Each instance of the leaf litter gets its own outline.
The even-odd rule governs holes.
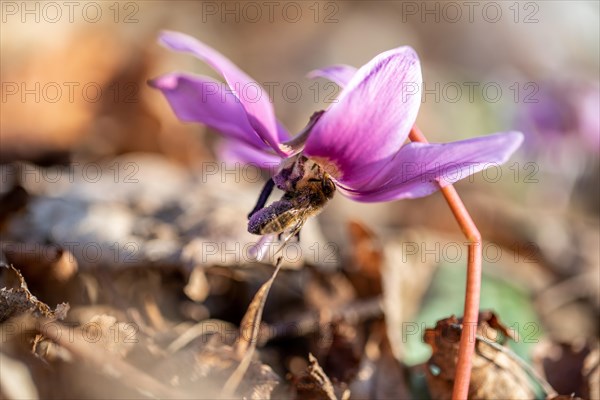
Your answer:
[[[257,198],[260,185],[200,177],[163,155],[128,152],[157,146],[147,138],[163,135],[152,121],[162,117],[149,103],[140,102],[144,117],[128,122],[128,131],[143,127],[151,132],[128,143],[125,135],[117,150],[99,146],[104,159],[95,159],[103,177],[92,185],[75,169],[75,180],[53,184],[17,178],[0,196],[2,284],[0,291],[1,362],[14,373],[0,373],[2,398],[134,398],[371,399],[450,398],[460,319],[443,319],[425,335],[432,352],[431,359],[412,366],[407,361],[406,327],[415,325],[438,275],[440,263],[408,248],[406,244],[462,242],[459,231],[452,237],[446,228],[447,211],[428,198],[417,204],[399,202],[360,218],[367,221],[387,221],[390,225],[365,224],[329,206],[319,221],[310,221],[302,232],[300,259],[285,252],[277,267],[242,256],[236,245],[257,241],[245,231],[245,216]],[[502,327],[501,316],[481,318],[471,392],[473,398],[541,398],[560,395],[599,398],[597,325],[571,321],[587,321],[598,312],[596,280],[597,260],[579,248],[598,239],[592,222],[567,217],[559,223],[573,227],[573,243],[563,264],[557,262],[552,249],[544,246],[525,263],[506,261],[494,266],[495,273],[530,290],[552,347],[567,349],[549,361],[556,351],[544,351],[546,357],[532,369],[527,354],[514,355],[501,340],[511,334]],[[522,215],[508,205],[466,191],[465,196],[483,216],[492,209],[502,215],[500,226],[482,224],[485,234],[509,254],[517,254],[540,235],[535,222],[548,217],[543,210]],[[70,121],[69,136],[88,123],[100,128],[112,105],[104,104],[99,110],[85,109],[85,121]],[[64,165],[41,166],[19,161],[10,167],[40,174],[64,171]],[[116,71],[119,66],[109,65],[101,81],[116,82],[140,71]],[[141,166],[134,185],[114,182],[115,164],[121,177],[131,172],[127,165]],[[194,153],[211,160],[198,142],[178,138],[176,147],[193,149]],[[181,138],[192,136],[162,118],[166,132]],[[556,380],[566,369],[578,377],[566,387]],[[418,215],[427,215],[434,225],[419,227]],[[38,162],[45,150],[42,143],[29,160]],[[100,138],[91,136],[83,140],[100,144]],[[575,337],[584,337],[585,347],[577,343]],[[189,157],[179,151],[176,160]],[[127,120],[127,115],[120,115],[116,122]],[[83,158],[100,154],[74,154]],[[149,61],[141,58],[139,70]],[[88,250],[99,249],[97,258]]]
[[[171,268],[126,268],[80,272],[75,268],[67,281],[65,299],[73,300],[74,308],[62,303],[52,309],[29,292],[24,276],[15,268],[6,266],[5,286],[1,292],[4,329],[18,321],[23,328],[7,342],[9,349],[16,339],[29,344],[29,356],[19,355],[17,346],[2,355],[24,366],[40,397],[75,397],[88,393],[139,398],[294,398],[298,399],[415,398],[421,389],[436,399],[450,398],[461,321],[451,316],[425,332],[424,339],[432,348],[432,358],[421,366],[409,367],[402,363],[402,340],[397,340],[399,331],[393,328],[412,319],[434,273],[436,267],[413,260],[397,267],[398,242],[382,242],[374,231],[356,220],[347,227],[352,250],[344,259],[342,269],[321,269],[307,263],[303,269],[282,269],[281,258],[274,269],[270,265],[196,267],[191,269]],[[545,392],[549,398],[557,393],[544,378],[504,346],[513,335],[492,312],[480,317],[471,389],[472,398],[533,398]],[[589,384],[580,392],[593,397],[597,355],[590,349],[574,370],[580,370]],[[83,384],[60,387],[41,383],[42,371],[52,369],[51,376],[80,380]],[[40,276],[26,258],[19,259],[14,251],[8,258],[24,263],[35,282]],[[426,389],[415,387],[414,377],[424,373],[427,383]],[[411,279],[417,277],[418,287],[411,285]],[[595,354],[596,361],[587,360]]]

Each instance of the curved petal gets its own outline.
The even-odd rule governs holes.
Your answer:
[[[359,190],[340,187],[340,192],[356,201],[369,202],[379,202],[410,198],[425,197],[441,188],[482,170],[506,162],[523,141],[523,135],[518,132],[507,132],[450,143],[442,144],[434,144],[412,143],[406,145],[399,151],[397,156],[381,172],[373,181]]]
[[[342,184],[351,188],[357,188],[369,181],[398,151],[406,139],[411,128],[415,122],[421,99],[420,92],[421,72],[418,57],[411,47],[401,47],[380,54],[357,71],[339,97],[337,103],[332,104],[316,124],[307,140],[304,152],[318,161]]]
[[[222,160],[229,164],[235,164],[250,165],[262,169],[270,171],[272,176],[277,171],[282,159],[277,155],[258,150],[255,148],[239,142],[231,140],[222,140],[217,146],[217,152],[219,160]]]
[[[232,94],[227,85],[205,77],[181,73],[170,73],[149,81],[151,86],[160,90],[164,95],[178,118],[186,122],[200,122],[220,132],[229,137],[246,143],[258,149],[268,149],[268,147],[257,134],[250,124],[246,112],[236,97]]]
[[[173,50],[190,53],[204,61],[221,74],[244,108],[247,112],[250,125],[256,130],[257,134],[277,152],[283,156],[287,155],[279,146],[277,127],[273,109],[267,93],[261,86],[220,53],[190,36],[176,32],[167,31],[161,33],[160,40],[164,45]]]
[[[279,142],[282,143],[286,141],[290,140],[290,136],[289,132],[285,126],[278,120],[276,121],[277,125],[277,134]]]
[[[323,78],[328,79],[336,83],[341,87],[345,87],[358,70],[354,67],[340,64],[341,65],[335,65],[319,69],[315,69],[307,74],[307,78],[314,79],[319,77]]]

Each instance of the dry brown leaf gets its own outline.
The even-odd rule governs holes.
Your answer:
[[[502,348],[496,341],[503,342],[510,333],[506,328],[502,326],[495,315],[490,312],[480,314],[477,332],[476,352],[474,356],[469,391],[469,398],[474,399],[500,398],[521,399],[529,399],[534,398],[534,392],[527,373],[515,355]],[[460,337],[462,330],[461,322],[456,317],[452,316],[437,322],[436,327],[427,329],[424,335],[424,341],[431,346],[433,353],[427,364],[426,375],[430,393],[433,399],[450,399],[452,394]]]
[[[280,378],[274,373],[270,367],[258,361],[251,360],[234,394],[223,394],[223,388],[227,381],[238,368],[240,364],[240,358],[233,347],[223,343],[223,339],[218,335],[214,335],[209,338],[204,338],[187,347],[183,348],[160,362],[157,368],[153,369],[153,375],[188,393],[194,393],[194,398],[211,399],[229,399],[241,397],[251,399],[269,399],[273,390],[280,383]]]
[[[598,379],[597,373],[598,369],[597,350],[596,348],[596,360],[594,366],[594,358],[593,349],[589,344],[584,342],[576,343],[559,343],[548,341],[542,341],[534,348],[533,355],[533,361],[536,368],[541,373],[557,392],[563,395],[573,395],[591,398],[599,398],[592,396],[594,378],[596,381],[596,392]],[[596,369],[596,377],[593,372]]]
[[[53,310],[46,304],[40,301],[30,292],[24,279],[20,272],[12,266],[3,265],[0,266],[6,268],[14,273],[18,281],[18,287],[9,288],[3,287],[0,291],[0,322],[19,315],[25,312],[31,311],[37,317],[44,317],[54,319],[64,319],[69,308],[69,305],[65,303],[60,304]]]
[[[313,355],[309,353],[309,364],[307,368],[306,373],[294,382],[294,387],[296,391],[296,395],[298,399],[317,400],[329,400],[348,399],[350,396],[350,392],[346,387],[341,387],[336,391],[330,379],[320,366],[317,360]]]
[[[222,393],[224,397],[230,397],[235,393],[243,379],[250,364],[259,339],[260,327],[264,307],[268,294],[281,266],[281,258],[276,262],[276,267],[270,279],[262,285],[254,297],[248,308],[246,313],[240,324],[240,335],[234,346],[234,351],[241,360],[237,368],[226,382]]]

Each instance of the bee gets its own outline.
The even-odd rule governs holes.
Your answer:
[[[336,188],[334,183],[327,172],[317,163],[302,155],[297,155],[286,160],[276,175],[268,181],[262,191],[256,206],[249,215],[248,229],[250,233],[259,235],[276,234],[280,237],[285,232],[291,232],[287,240],[294,236],[299,236],[300,230],[307,219],[320,213],[327,202],[334,196]],[[266,202],[275,185],[284,192],[282,198],[265,207]]]

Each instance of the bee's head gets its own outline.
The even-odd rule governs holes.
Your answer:
[[[334,194],[335,194],[336,188],[334,183],[330,178],[326,177],[324,177],[322,181],[322,190],[324,195],[329,199],[333,198]]]

